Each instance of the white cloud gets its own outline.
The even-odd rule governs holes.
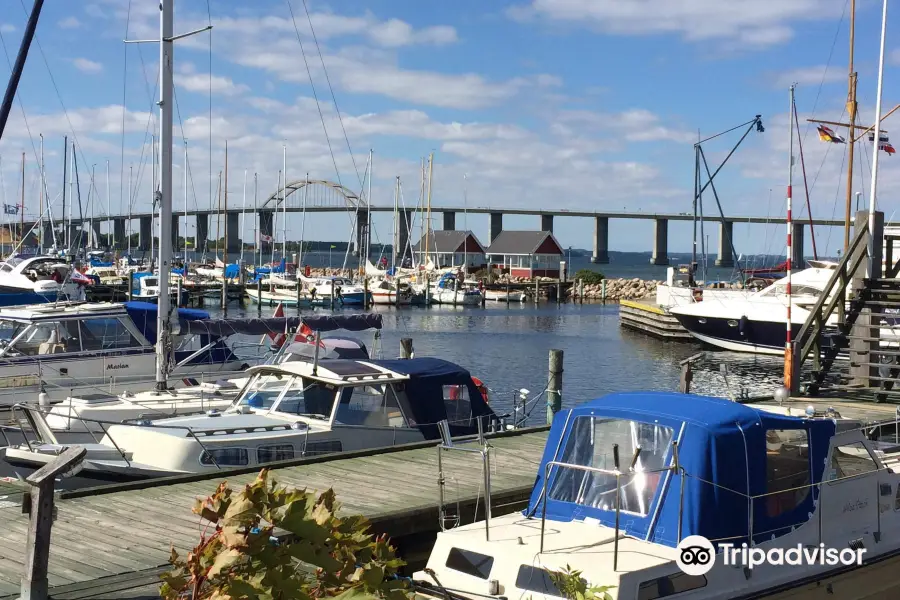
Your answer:
[[[16,31],[16,27],[14,25],[6,23],[2,23],[1,25],[0,23],[0,32],[5,33],[11,33]]]
[[[174,79],[176,86],[191,92],[195,92],[204,94],[208,94],[211,90],[213,94],[217,94],[225,96],[236,96],[244,93],[249,90],[249,87],[243,84],[236,84],[230,77],[218,76],[214,75],[211,79],[208,74],[188,72],[175,74]]]
[[[835,66],[819,65],[815,66],[797,68],[775,74],[773,83],[776,87],[783,88],[787,88],[793,83],[804,85],[817,86],[821,83],[830,83],[846,81],[847,77],[846,72]]]
[[[844,4],[843,0],[728,0],[532,0],[527,4],[514,6],[507,11],[510,17],[520,20],[537,19],[586,27],[606,33],[629,35],[676,34],[689,41],[712,40],[723,40],[731,44],[743,46],[766,47],[785,42],[793,36],[792,24],[805,21],[826,20],[841,14]]]
[[[79,57],[72,60],[73,64],[78,70],[88,74],[97,74],[103,71],[103,64],[84,58]]]
[[[558,122],[564,126],[576,125],[580,128],[587,127],[596,132],[613,132],[616,138],[634,142],[659,141],[669,141],[679,143],[693,143],[696,139],[696,134],[685,129],[663,124],[663,119],[658,115],[646,109],[635,108],[616,113],[601,113],[584,110],[576,110],[564,111],[558,115]]]
[[[65,29],[75,29],[81,27],[81,22],[74,16],[69,16],[57,22],[58,27]]]
[[[367,30],[367,34],[373,41],[382,46],[391,47],[409,46],[415,44],[426,44],[441,45],[453,43],[458,40],[456,30],[449,26],[434,26],[415,31],[411,25],[398,19],[392,19],[374,25]]]

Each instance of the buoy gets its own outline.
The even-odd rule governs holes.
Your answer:
[[[42,408],[50,408],[50,403],[49,396],[46,392],[42,390],[39,394],[38,399],[39,406]]]

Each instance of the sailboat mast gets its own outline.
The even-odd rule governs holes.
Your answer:
[[[792,246],[792,185],[793,163],[794,120],[790,118],[789,169],[786,202],[786,292],[787,299],[786,314],[786,337],[784,357],[784,387],[791,391],[793,378],[792,325],[791,317],[792,299],[791,281],[793,268],[792,259],[793,255]],[[793,114],[794,106],[794,85],[790,86],[790,110],[789,114]]]
[[[68,215],[62,215],[62,219],[64,224],[65,243],[67,250],[71,251],[73,242],[71,233],[72,227],[72,217],[73,205],[75,200],[74,189],[74,177],[76,173],[75,164],[75,147],[74,142],[71,148],[72,152],[72,168],[69,172],[69,202]],[[65,223],[67,219],[69,223]],[[68,149],[66,153],[68,156]]]
[[[464,174],[463,201],[464,199],[464,228],[465,232],[464,243],[464,272],[467,273],[468,269],[467,245],[468,240],[467,217],[467,174]]]
[[[847,107],[849,119],[848,153],[849,157],[847,174],[846,195],[846,205],[844,231],[844,253],[849,248],[850,240],[850,229],[852,206],[851,202],[853,194],[853,178],[855,155],[854,150],[856,133],[855,122],[857,111],[856,93],[857,89],[857,74],[854,70],[855,24],[855,12],[856,0],[850,0],[849,50],[848,95]]]
[[[66,227],[65,217],[66,213],[66,179],[68,164],[68,147],[67,136],[64,136],[63,170],[62,202],[62,210],[61,217],[64,229],[62,237],[63,244],[66,246],[67,254],[71,249],[67,242],[65,233]]]
[[[271,234],[271,262],[274,269],[275,262],[276,245],[277,233],[277,222],[278,208],[276,204],[273,214],[273,220]],[[282,171],[279,169],[278,176],[278,185],[280,189],[282,186]],[[277,201],[277,195],[276,197],[276,203]]]
[[[220,248],[221,230],[221,221],[222,199],[221,193],[222,183],[222,172],[220,171],[218,176],[217,191],[217,202],[216,225],[215,255],[218,260],[218,253]]]
[[[228,222],[228,216],[227,212],[228,208],[228,143],[225,139],[225,161],[224,184],[223,194],[224,196],[224,203],[223,212],[225,221],[224,238],[223,262],[227,268],[228,262],[229,241]],[[223,279],[224,277],[224,269],[223,271]]]
[[[188,186],[187,173],[188,169],[187,140],[183,141],[184,147],[183,190],[184,212],[185,222],[184,241],[183,245],[184,251],[184,261],[185,275],[188,261],[187,233],[188,227]],[[195,239],[195,255],[196,253],[196,237]]]
[[[92,164],[91,180],[91,184],[89,188],[88,202],[90,207],[89,220],[89,248],[94,249],[97,243],[95,236],[93,224],[94,224],[94,199],[97,193],[96,188],[95,169],[96,165]],[[93,197],[91,193],[93,190]]]
[[[242,198],[242,207],[240,225],[240,236],[239,234],[240,245],[239,264],[243,263],[244,246],[243,241],[245,222],[246,195],[247,171],[245,168],[244,172]]]
[[[129,165],[128,202],[128,219],[127,238],[128,236],[127,245],[127,251],[130,258],[131,252],[132,228],[131,216],[132,206],[131,200],[132,198],[133,172],[133,165]]]
[[[427,197],[426,219],[425,230],[425,258],[424,260],[427,266],[429,247],[429,242],[431,227],[431,209],[432,187],[433,163],[433,152],[429,155],[428,164]]]
[[[302,260],[303,248],[305,241],[305,229],[306,209],[308,200],[309,180],[309,174],[307,171],[305,180],[304,193],[302,197],[303,206],[302,207],[301,224],[300,241],[299,256],[298,260],[299,264],[303,264]]]
[[[874,279],[880,277],[881,265],[876,263],[875,244],[883,244],[883,239],[876,240],[874,235],[875,229],[875,218],[877,183],[880,149],[881,143],[882,99],[884,71],[885,45],[887,13],[888,0],[883,0],[883,7],[878,78],[874,130],[874,138],[871,181],[869,204],[869,245],[868,249],[869,257],[869,264],[868,269],[869,277]],[[877,255],[881,257],[881,251]]]
[[[25,236],[24,227],[25,201],[25,153],[23,150],[22,155],[21,179],[22,184],[20,194],[20,229],[19,242],[20,246],[24,245],[24,240]]]
[[[400,176],[396,176],[396,181],[394,197],[394,206],[392,232],[392,258],[391,265],[394,270],[396,266],[399,242],[399,225],[398,221],[399,207]]]
[[[287,181],[286,162],[286,144],[283,144],[283,176],[282,197],[283,219],[282,227],[283,233],[283,255],[282,257],[285,262],[285,270],[286,268],[287,253],[286,246],[287,242],[286,235],[286,221],[287,217],[286,194]]]
[[[39,177],[39,200],[40,212],[41,234],[41,241],[42,239],[41,247],[42,253],[47,241],[44,238],[44,216],[43,186],[44,170],[43,145],[43,135],[39,133],[40,137],[40,154]]]
[[[160,40],[159,44],[160,54],[160,135],[161,155],[159,196],[160,210],[159,292],[157,318],[156,371],[157,392],[164,391],[167,386],[168,364],[168,355],[170,344],[170,315],[169,274],[172,252],[172,172],[173,158],[172,154],[173,100],[174,47],[173,40],[173,0],[160,0]]]
[[[259,256],[257,264],[261,266],[261,249],[260,226],[260,219],[258,205],[258,173],[254,172],[254,206],[257,217],[254,221],[255,225],[254,240],[255,238],[255,254]]]
[[[107,210],[107,217],[111,217],[110,186],[110,180],[109,161],[107,158],[106,163],[106,188]],[[114,247],[114,225],[113,230],[108,238],[112,243],[108,244],[111,248]]]

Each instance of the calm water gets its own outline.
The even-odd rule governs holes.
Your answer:
[[[569,406],[616,391],[637,390],[677,390],[680,372],[680,361],[703,350],[697,345],[660,341],[619,327],[618,306],[613,304],[547,304],[489,305],[484,309],[441,306],[404,308],[378,307],[374,309],[384,315],[384,323],[377,349],[381,358],[398,357],[401,337],[413,337],[416,356],[435,356],[460,364],[483,381],[493,392],[492,403],[497,411],[509,411],[518,390],[525,388],[531,391],[530,398],[534,398],[546,388],[549,349],[564,350],[563,405]],[[782,366],[778,359],[723,352],[707,352],[696,364],[693,386],[698,393],[730,396],[770,394],[778,384]],[[229,307],[229,318],[243,314],[256,316],[256,308],[252,306],[245,310]],[[543,397],[531,416],[534,423],[544,419]],[[365,333],[358,336],[372,348],[373,334]],[[263,315],[271,315],[274,309],[264,306]]]

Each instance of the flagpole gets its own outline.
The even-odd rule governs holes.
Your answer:
[[[869,207],[869,249],[869,278],[875,278],[880,277],[881,265],[876,263],[875,246],[876,242],[874,234],[878,167],[881,136],[882,104],[886,29],[888,0],[883,0],[881,36],[878,78],[874,130],[874,139]],[[878,240],[879,245],[884,240]]]

